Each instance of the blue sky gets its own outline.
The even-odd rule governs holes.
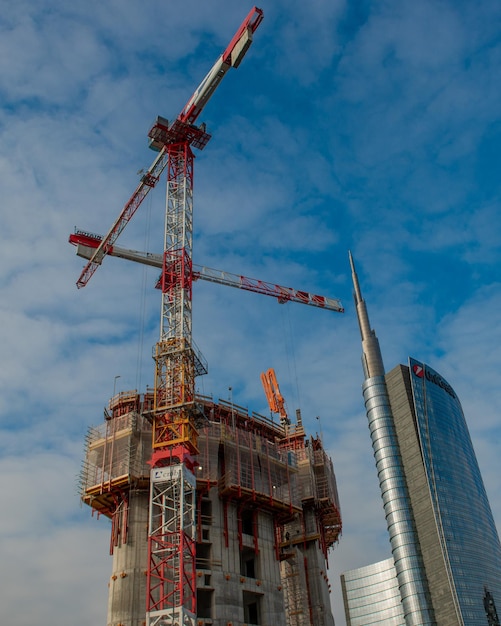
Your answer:
[[[345,624],[338,581],[340,572],[390,556],[361,392],[360,340],[353,305],[347,250],[354,254],[362,288],[388,370],[411,355],[441,372],[461,398],[497,523],[501,523],[500,259],[501,253],[500,183],[501,143],[501,5],[496,1],[405,1],[263,0],[265,18],[242,65],[226,77],[202,116],[214,138],[196,160],[194,262],[342,299],[347,311],[344,316],[298,305],[281,306],[269,298],[203,283],[194,286],[194,337],[209,363],[209,374],[198,382],[199,392],[227,399],[231,386],[234,402],[267,415],[259,373],[274,366],[291,414],[300,405],[308,432],[321,431],[335,464],[344,521],[343,537],[330,558],[336,626]],[[111,562],[108,552],[109,525],[79,506],[76,483],[87,426],[99,423],[116,379],[117,390],[142,389],[153,380],[151,348],[157,340],[160,312],[159,295],[153,288],[157,272],[116,259],[107,259],[83,291],[74,286],[83,264],[66,241],[75,226],[99,233],[107,230],[138,183],[137,172],[154,160],[145,137],[155,116],[175,117],[253,5],[219,0],[173,2],[123,0],[106,2],[19,1],[3,7],[0,22],[0,180],[2,187],[0,338],[4,363],[0,373],[1,613],[12,626],[104,623]],[[124,247],[160,251],[165,185],[156,186],[119,240]]]

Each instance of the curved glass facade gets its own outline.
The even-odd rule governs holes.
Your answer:
[[[416,423],[416,428],[436,526],[435,532],[438,536],[452,595],[460,621],[466,626],[476,626],[488,623],[484,601],[487,589],[493,597],[497,607],[501,607],[501,546],[480,471],[459,399],[447,381],[431,368],[411,358],[409,362],[409,372]]]
[[[430,595],[421,554],[399,446],[385,380],[383,376],[375,376],[364,380],[363,390],[369,427],[385,513],[402,608],[407,626],[434,626],[436,622],[431,608]]]

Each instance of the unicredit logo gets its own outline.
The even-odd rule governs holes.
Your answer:
[[[443,379],[437,374],[432,372],[420,365],[415,363],[412,368],[413,372],[419,379],[425,377],[429,381],[443,389],[453,398],[457,398],[451,386]]]
[[[414,364],[413,369],[414,374],[418,377],[421,378],[424,376],[424,368],[421,366],[417,364]]]

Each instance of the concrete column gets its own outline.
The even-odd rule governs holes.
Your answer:
[[[112,572],[109,584],[109,592],[107,626],[144,626],[146,617],[146,582],[147,560],[148,509],[149,495],[147,491],[132,491],[130,495],[126,543],[122,543],[125,528],[121,530],[119,544],[114,548]]]

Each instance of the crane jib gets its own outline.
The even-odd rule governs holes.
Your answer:
[[[263,10],[253,7],[233,37],[225,51],[202,82],[176,119],[173,124],[163,129],[165,134],[161,141],[158,136],[153,137],[155,126],[150,131],[150,147],[161,152],[142,178],[140,183],[106,236],[96,250],[94,256],[83,269],[77,282],[78,289],[84,287],[88,282],[106,255],[110,253],[114,243],[141,204],[150,189],[154,187],[167,164],[169,147],[177,143],[185,143],[198,149],[202,149],[210,139],[210,134],[206,133],[204,125],[198,128],[193,125],[226,73],[227,69],[232,66],[237,67],[241,61],[252,41],[252,35],[263,19]]]

